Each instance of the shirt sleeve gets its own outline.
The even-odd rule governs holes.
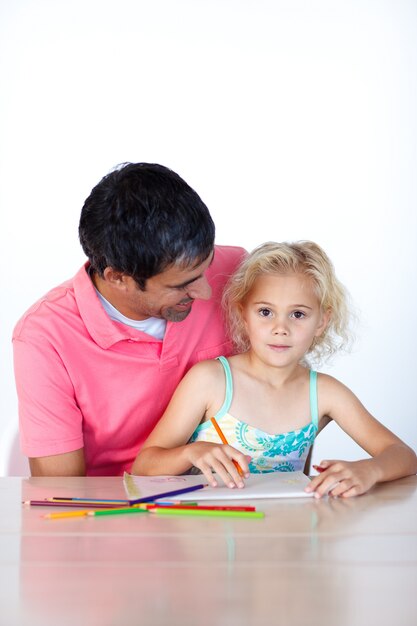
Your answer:
[[[83,448],[82,414],[76,403],[72,383],[59,354],[47,340],[38,340],[14,337],[13,342],[15,376],[19,407],[20,437],[22,452],[29,457],[39,457],[65,453]]]

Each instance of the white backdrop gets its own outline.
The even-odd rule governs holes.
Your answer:
[[[208,205],[217,225],[217,243],[242,245],[249,249],[266,240],[314,239],[327,250],[359,310],[361,322],[353,354],[337,358],[326,370],[345,381],[382,422],[417,449],[417,425],[415,390],[417,250],[417,2],[404,0],[151,0],[12,0],[0,0],[0,191],[1,213],[0,250],[3,278],[0,329],[0,437],[17,417],[10,338],[13,326],[26,308],[48,289],[75,274],[84,259],[76,234],[82,202],[99,179],[120,161],[158,162],[173,168],[193,186]],[[333,425],[320,435],[315,448],[315,458],[358,458],[362,451]]]

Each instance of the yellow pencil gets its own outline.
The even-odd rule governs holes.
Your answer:
[[[227,440],[214,417],[213,418],[212,416],[211,421],[219,436],[223,444],[229,445]],[[236,461],[232,459],[232,461],[238,471],[241,477],[242,475],[243,477],[243,472],[240,466]]]
[[[70,511],[58,513],[51,513],[41,516],[45,519],[58,519],[74,517],[83,517],[87,516],[90,511],[88,510],[83,510],[79,511]]]
[[[87,510],[70,511],[66,511],[58,513],[51,513],[41,516],[46,519],[61,519],[65,518],[78,517],[95,516],[96,513],[105,514],[130,513],[134,513],[147,512],[149,508],[153,508],[155,505],[151,503],[149,504],[137,504],[130,507],[114,508],[94,510],[89,509]]]

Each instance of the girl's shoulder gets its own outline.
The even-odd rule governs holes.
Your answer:
[[[196,380],[201,384],[213,382],[215,383],[224,378],[224,370],[222,365],[218,359],[210,359],[195,363],[186,375],[186,378]]]
[[[317,372],[317,379],[318,383],[321,387],[330,389],[343,388],[347,389],[346,385],[336,378],[328,374],[320,372]]]
[[[341,401],[354,397],[354,395],[350,388],[336,378],[328,374],[322,373],[317,373],[317,385],[319,398],[324,399],[324,398],[330,401]]]

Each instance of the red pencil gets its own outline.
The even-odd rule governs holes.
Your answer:
[[[254,511],[257,509],[252,506],[220,506],[212,505],[214,506],[206,505],[201,506],[199,505],[195,506],[181,505],[163,506],[165,505],[151,504],[153,505],[147,505],[148,510],[165,508],[176,509],[191,509],[195,510],[199,509],[204,510],[234,511]]]

